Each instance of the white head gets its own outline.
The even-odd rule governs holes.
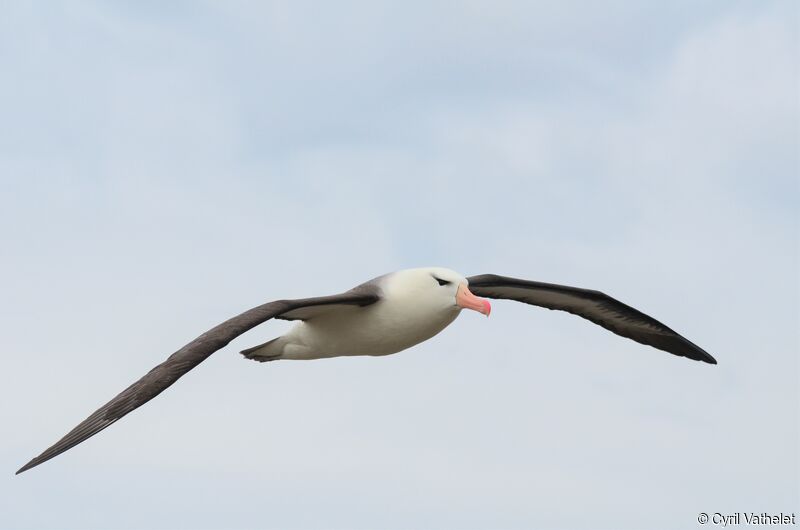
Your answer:
[[[467,279],[458,273],[449,269],[437,267],[429,267],[401,270],[390,275],[391,279],[385,286],[386,294],[395,299],[417,307],[424,312],[431,311],[452,312],[456,314],[462,309],[471,309],[488,316],[492,310],[489,301],[475,296],[469,291]]]

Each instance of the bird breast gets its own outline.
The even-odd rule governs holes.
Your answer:
[[[396,353],[433,337],[454,321],[460,312],[457,306],[443,308],[433,304],[417,303],[400,299],[384,299],[365,307],[349,307],[299,323],[286,338],[300,347],[288,347],[284,358],[312,359],[325,357],[367,355],[378,356]]]

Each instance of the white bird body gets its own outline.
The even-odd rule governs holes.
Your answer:
[[[381,301],[365,307],[351,306],[338,307],[334,310],[302,309],[288,313],[289,317],[296,316],[308,319],[299,322],[286,334],[261,346],[247,350],[245,354],[248,358],[264,361],[283,359],[307,360],[343,356],[381,356],[396,353],[433,337],[454,321],[462,308],[456,304],[456,293],[459,285],[468,283],[464,277],[453,271],[441,268],[421,268],[404,270],[373,279],[382,293]],[[431,285],[437,278],[450,284],[431,290]]]

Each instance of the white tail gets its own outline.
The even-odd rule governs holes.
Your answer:
[[[266,362],[280,359],[283,353],[283,349],[286,343],[285,337],[278,337],[260,345],[243,350],[240,353],[247,358],[260,362]]]

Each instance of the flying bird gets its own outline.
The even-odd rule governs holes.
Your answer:
[[[190,370],[235,338],[263,322],[274,318],[298,322],[287,334],[241,352],[246,358],[261,362],[289,359],[306,360],[341,356],[367,355],[380,356],[399,352],[433,337],[454,321],[463,309],[474,310],[489,317],[492,305],[486,298],[511,300],[578,315],[619,335],[679,356],[712,364],[717,362],[711,355],[657,320],[599,291],[487,274],[467,278],[449,269],[434,267],[403,270],[378,277],[341,294],[311,298],[273,301],[253,308],[210,329],[174,353],[87,418],[52,446],[18,470],[17,474],[39,465],[93,436],[158,395]]]

